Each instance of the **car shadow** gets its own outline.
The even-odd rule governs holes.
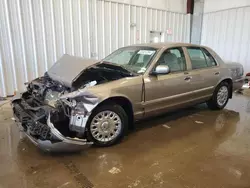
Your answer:
[[[154,117],[144,119],[134,123],[133,130],[132,130],[128,133],[131,133],[139,131],[145,129],[151,128],[158,125],[163,124],[165,124],[171,121],[172,121],[195,114],[208,110],[206,104],[201,104],[194,106],[180,109],[162,114]]]

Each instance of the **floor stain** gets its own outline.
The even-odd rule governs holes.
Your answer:
[[[67,169],[68,169],[70,173],[73,177],[76,182],[78,183],[81,188],[90,188],[94,187],[94,186],[86,176],[81,173],[81,172],[77,166],[71,161],[64,160],[62,161],[64,165]]]

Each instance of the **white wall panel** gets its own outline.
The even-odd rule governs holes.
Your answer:
[[[142,7],[148,7],[158,9],[162,9],[173,12],[186,13],[186,10],[187,0],[112,0],[110,1],[116,2],[128,4],[134,5]]]
[[[189,42],[190,28],[190,16],[183,13],[179,10],[173,11],[172,7],[167,7],[169,11],[147,7],[152,2],[148,0],[146,5],[139,6],[124,1],[124,3],[111,1],[93,0],[0,0],[0,96],[13,95],[15,91],[20,91],[25,90],[24,83],[44,74],[53,64],[53,63],[65,53],[82,57],[101,59],[116,49],[123,46],[133,44],[149,42],[151,30],[162,32],[165,37],[165,41],[170,41]],[[183,7],[186,1],[184,0],[178,0],[175,5]],[[162,8],[166,5],[174,4],[172,0],[167,0]],[[167,29],[172,29],[172,35],[165,34]],[[161,2],[157,0],[156,4]]]
[[[191,36],[191,43],[196,44],[200,44],[201,42],[202,25],[204,10],[204,0],[198,0],[194,1],[194,12],[192,18]]]
[[[201,43],[208,46],[212,48],[221,56],[224,61],[231,62],[239,62],[244,66],[245,72],[250,72],[250,34],[249,36],[250,30],[249,18],[250,16],[250,7],[240,7],[237,8],[220,11],[208,13],[205,13],[203,17],[203,21],[202,36]]]
[[[218,11],[231,9],[236,8],[248,6],[250,6],[250,1],[248,0],[205,0],[204,9],[204,11],[205,13]]]

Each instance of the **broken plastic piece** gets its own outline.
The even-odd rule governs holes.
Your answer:
[[[199,121],[195,121],[195,123],[200,124],[204,124],[204,122]]]

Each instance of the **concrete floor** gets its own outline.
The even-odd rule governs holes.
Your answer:
[[[126,137],[120,144],[107,148],[91,148],[80,153],[72,154],[58,154],[54,155],[42,153],[25,138],[20,139],[20,135],[12,118],[12,113],[9,104],[0,105],[0,188],[10,188],[14,187],[25,188],[31,188],[35,187],[40,188],[86,188],[96,187],[101,188],[112,187],[116,188],[123,187],[131,188],[136,187],[140,188],[145,187],[204,188],[208,187],[215,188],[221,188],[250,187],[250,98],[238,94],[230,101],[225,110],[219,111],[209,111],[205,105],[201,105],[172,113],[136,124],[137,128]]]

